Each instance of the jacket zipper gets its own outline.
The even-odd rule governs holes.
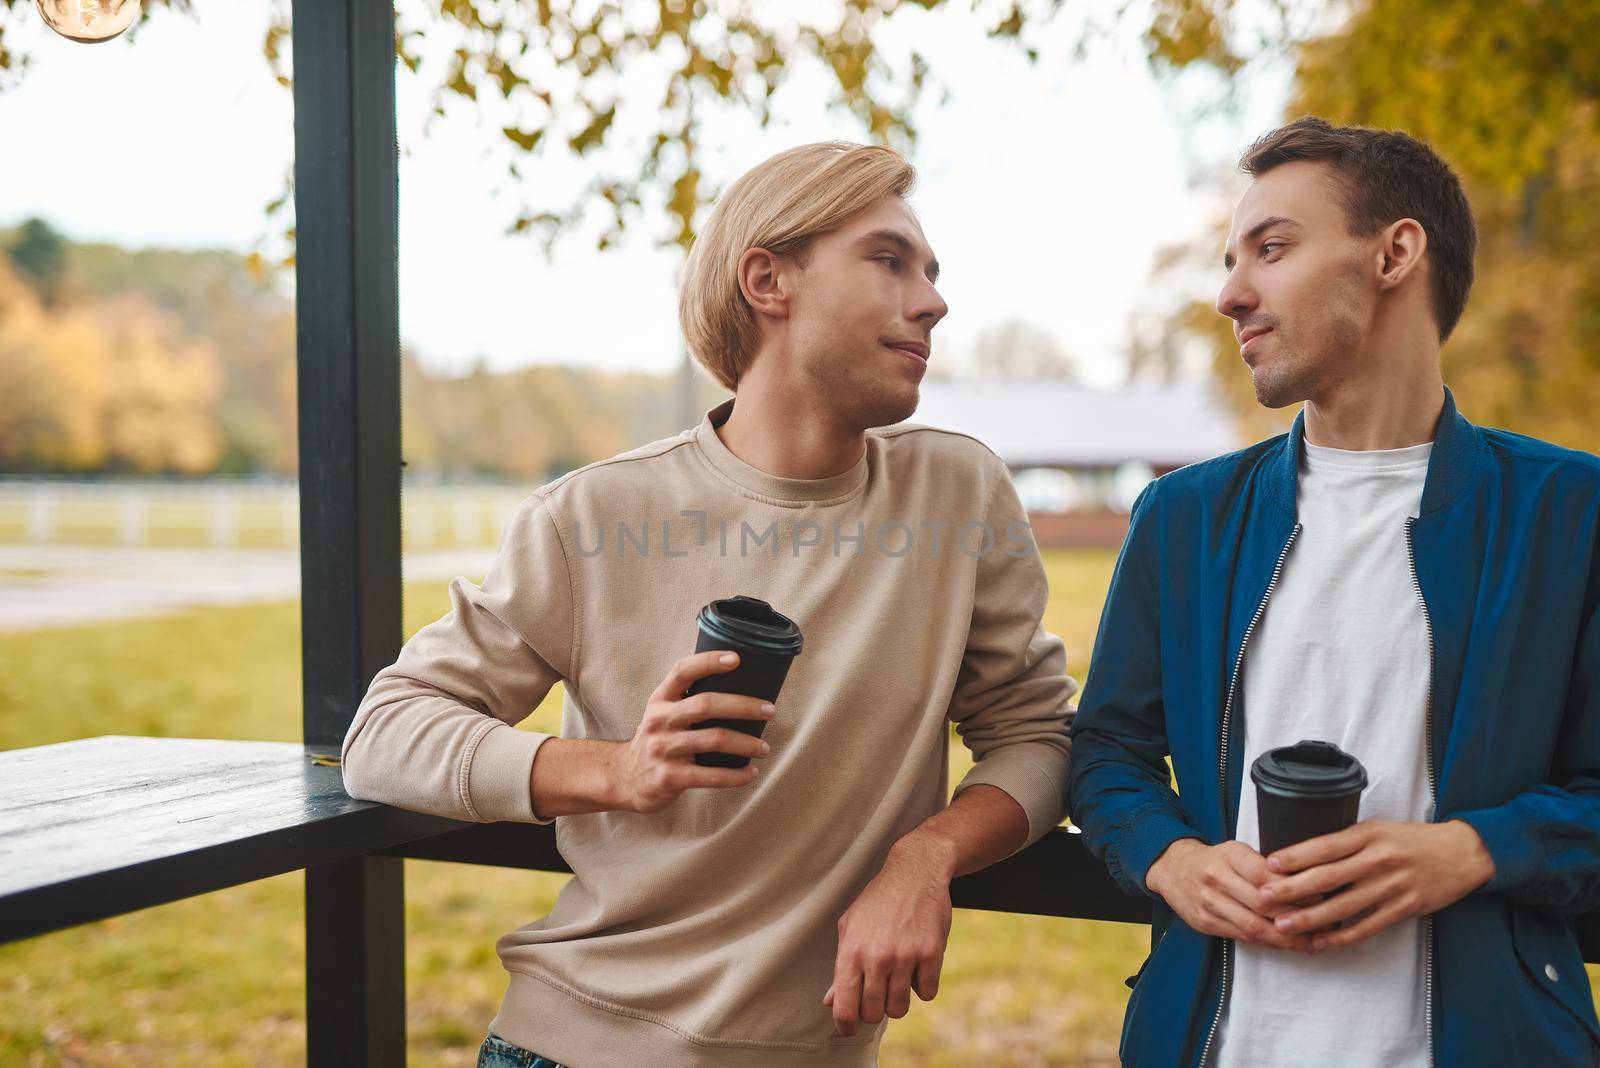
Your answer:
[[[1406,524],[1406,539],[1408,562],[1416,596],[1423,613],[1428,641],[1429,661],[1428,687],[1425,708],[1425,746],[1428,782],[1430,794],[1430,821],[1437,817],[1437,785],[1435,768],[1433,731],[1434,709],[1435,641],[1430,615],[1417,572],[1413,539],[1413,527],[1417,517],[1408,517]],[[1425,935],[1425,1017],[1429,1064],[1434,1065],[1434,1039],[1433,1035],[1434,999],[1433,965],[1434,947],[1434,917],[1430,914],[1424,917]]]
[[[1226,772],[1231,712],[1235,699],[1240,672],[1248,643],[1280,578],[1287,555],[1302,528],[1297,522],[1280,552],[1261,600],[1243,635],[1233,668],[1221,723],[1219,754],[1219,795],[1223,808],[1224,833],[1228,833]],[[1216,1036],[1229,991],[1230,963],[1233,947],[1233,939],[1223,939],[1221,989],[1217,1007],[1198,1062],[1201,1068],[1206,1064]]]

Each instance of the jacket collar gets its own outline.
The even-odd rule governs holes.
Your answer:
[[[1457,409],[1452,391],[1445,386],[1443,406],[1435,429],[1434,444],[1424,487],[1420,514],[1425,517],[1449,505],[1471,484],[1479,445],[1479,431]],[[1266,472],[1266,491],[1269,499],[1293,521],[1297,515],[1296,501],[1305,416],[1303,407],[1279,447],[1271,453]]]

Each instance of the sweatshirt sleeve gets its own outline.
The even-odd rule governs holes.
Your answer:
[[[1047,579],[1025,511],[1003,464],[995,460],[998,470],[985,517],[993,547],[979,558],[968,641],[948,712],[959,736],[975,757],[975,765],[956,787],[955,794],[981,782],[1003,790],[1025,810],[1029,827],[1023,848],[1042,837],[1064,818],[1069,756],[1070,700],[1079,687],[1066,673],[1063,641],[1044,629],[1042,621],[1048,597]]]
[[[576,603],[567,559],[547,502],[538,494],[525,498],[512,515],[481,587],[458,576],[449,585],[451,608],[445,617],[421,629],[404,644],[395,663],[376,674],[347,732],[342,747],[342,775],[349,796],[472,822],[553,823],[534,814],[530,773],[539,747],[553,735],[517,730],[514,726],[534,710],[558,680],[572,677]]]

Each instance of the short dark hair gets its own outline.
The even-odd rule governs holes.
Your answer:
[[[1478,239],[1476,222],[1459,180],[1448,164],[1425,143],[1404,133],[1356,126],[1336,126],[1316,116],[1305,116],[1260,137],[1241,156],[1239,168],[1254,178],[1290,161],[1307,160],[1329,163],[1343,187],[1342,204],[1350,232],[1367,237],[1400,218],[1414,218],[1426,232],[1432,267],[1432,301],[1441,342],[1449,336],[1464,311],[1474,275],[1474,256]]]

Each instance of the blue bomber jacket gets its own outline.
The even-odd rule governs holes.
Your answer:
[[[1418,517],[1406,529],[1413,573],[1430,631],[1432,667],[1426,725],[1435,820],[1461,819],[1478,830],[1496,866],[1491,882],[1426,920],[1429,1039],[1436,1065],[1594,1065],[1600,1032],[1574,928],[1575,918],[1600,902],[1600,458],[1466,421],[1446,389]],[[1296,496],[1304,413],[1286,435],[1162,476],[1140,494],[1114,574],[1072,734],[1071,813],[1089,847],[1128,893],[1146,895],[1145,872],[1170,843],[1185,836],[1215,844],[1234,838],[1242,776],[1240,747],[1226,742],[1241,701],[1239,671],[1247,642],[1298,530]],[[1120,1051],[1124,1065],[1200,1065],[1210,1053],[1233,945],[1190,928],[1156,897],[1151,954],[1133,980]]]

